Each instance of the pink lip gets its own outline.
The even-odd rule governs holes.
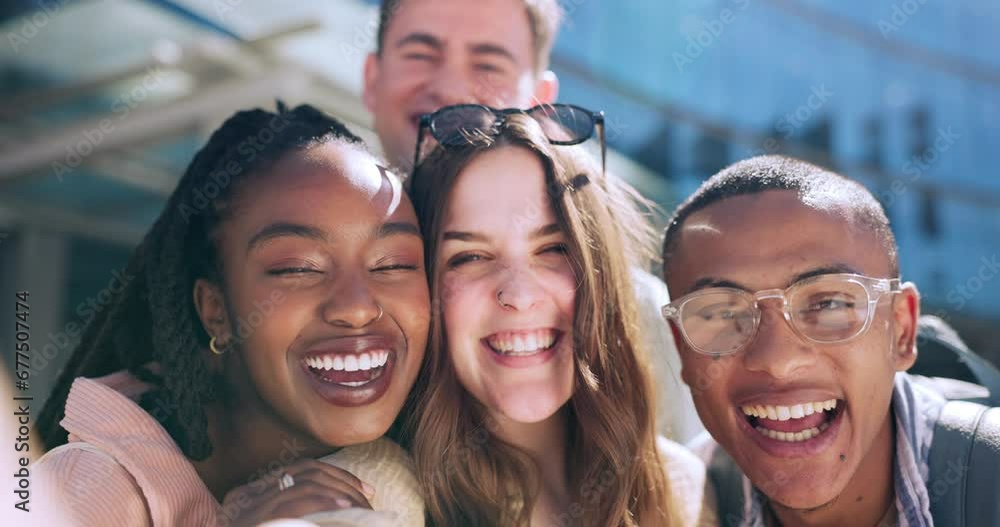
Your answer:
[[[739,428],[750,437],[755,444],[767,453],[775,457],[788,458],[806,457],[815,456],[830,448],[837,438],[844,422],[848,411],[845,400],[841,399],[838,403],[838,410],[834,418],[830,423],[828,428],[818,436],[802,442],[786,442],[765,436],[753,428],[738,406],[735,410]],[[776,399],[766,399],[771,402]],[[752,404],[748,402],[743,405]]]

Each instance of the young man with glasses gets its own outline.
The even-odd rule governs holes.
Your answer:
[[[412,169],[422,117],[447,106],[473,104],[498,109],[527,109],[556,102],[559,84],[556,75],[548,70],[550,54],[561,20],[561,12],[557,0],[383,0],[380,10],[377,47],[364,63],[363,102],[374,117],[374,127],[389,161],[405,173]],[[690,393],[677,377],[680,366],[670,335],[654,310],[670,299],[666,287],[659,279],[644,270],[633,273],[639,305],[645,307],[642,321],[646,344],[653,359],[658,393],[658,429],[669,438],[683,443],[703,429],[695,414]],[[603,141],[600,126],[594,136]],[[432,146],[422,140],[422,152]],[[436,140],[443,135],[429,130]]]
[[[716,486],[723,525],[958,525],[963,513],[977,526],[1000,520],[997,492],[995,470],[1000,469],[1000,411],[965,403],[947,403],[943,397],[905,372],[916,360],[915,340],[921,301],[915,284],[900,281],[896,242],[880,203],[860,184],[801,161],[772,155],[739,162],[714,176],[678,208],[664,236],[664,275],[676,299],[661,309],[677,340],[683,366],[682,377],[692,390],[697,410],[712,438],[702,449]],[[953,417],[958,426],[969,425],[971,434],[955,434],[940,428]],[[971,461],[994,467],[989,477],[969,470]]]

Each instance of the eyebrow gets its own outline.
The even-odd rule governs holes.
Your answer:
[[[434,48],[437,50],[443,49],[444,45],[442,41],[436,37],[428,33],[422,32],[413,32],[403,37],[396,42],[395,47],[398,48],[402,47],[408,44],[422,44]]]
[[[422,237],[419,227],[415,224],[411,222],[388,222],[381,225],[377,230],[375,237],[380,239],[396,235],[411,235],[422,239]]]
[[[852,274],[863,274],[855,268],[849,265],[841,263],[833,264],[833,265],[818,267],[796,275],[789,283],[789,285],[805,279],[828,274],[841,274],[845,273]]]
[[[446,231],[443,235],[442,241],[452,240],[470,242],[477,242],[486,243],[490,239],[485,235],[480,233],[460,231]],[[553,223],[540,227],[532,232],[528,237],[533,240],[562,232],[562,228],[557,224]]]
[[[262,244],[274,239],[284,237],[295,237],[308,239],[318,241],[327,241],[328,237],[326,232],[316,227],[307,225],[285,222],[276,222],[268,225],[261,229],[248,241],[247,248],[247,254]]]
[[[510,51],[499,45],[487,43],[480,43],[469,46],[471,53],[478,55],[496,55],[505,58],[514,63],[516,63],[516,59]]]
[[[276,222],[266,226],[257,232],[247,243],[247,253],[267,242],[282,237],[295,237],[324,242],[329,241],[330,237],[326,231],[315,226],[286,222]],[[418,226],[411,222],[388,222],[380,225],[375,231],[374,238],[380,239],[396,235],[410,235],[421,238],[421,234]]]
[[[855,268],[846,264],[835,264],[814,268],[796,275],[784,286],[787,287],[802,280],[822,275],[847,273],[852,274],[863,274]],[[695,282],[694,285],[684,293],[687,294],[704,288],[715,287],[725,287],[739,289],[750,292],[754,292],[751,289],[737,282],[731,280],[715,277],[704,277]]]

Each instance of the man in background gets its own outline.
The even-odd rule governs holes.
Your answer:
[[[556,101],[559,87],[556,75],[548,69],[550,55],[562,14],[556,0],[384,0],[381,6],[376,50],[368,56],[364,66],[363,102],[374,117],[374,126],[389,162],[408,171],[413,158],[420,117],[444,106],[466,103],[476,103],[498,108],[527,108]],[[658,391],[658,432],[683,443],[703,429],[694,409],[689,390],[679,380],[679,363],[671,335],[658,315],[660,307],[670,301],[665,284],[647,272],[638,270],[633,274],[646,337],[646,346],[654,362],[654,381]]]

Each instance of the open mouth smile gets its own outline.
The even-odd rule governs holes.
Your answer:
[[[551,327],[539,329],[512,331],[504,331],[491,334],[481,340],[481,345],[488,350],[493,358],[502,365],[510,367],[524,367],[537,365],[548,361],[556,355],[564,333]]]
[[[785,457],[817,454],[832,444],[843,423],[846,410],[846,401],[840,399],[832,398],[827,400],[810,401],[789,405],[756,404],[739,406],[740,413],[744,416],[742,427],[762,449],[774,455]]]
[[[392,381],[393,373],[406,344],[390,337],[370,335],[355,337],[346,337],[330,340],[313,347],[298,360],[308,383],[324,400],[337,406],[354,407],[374,403],[386,393]]]

